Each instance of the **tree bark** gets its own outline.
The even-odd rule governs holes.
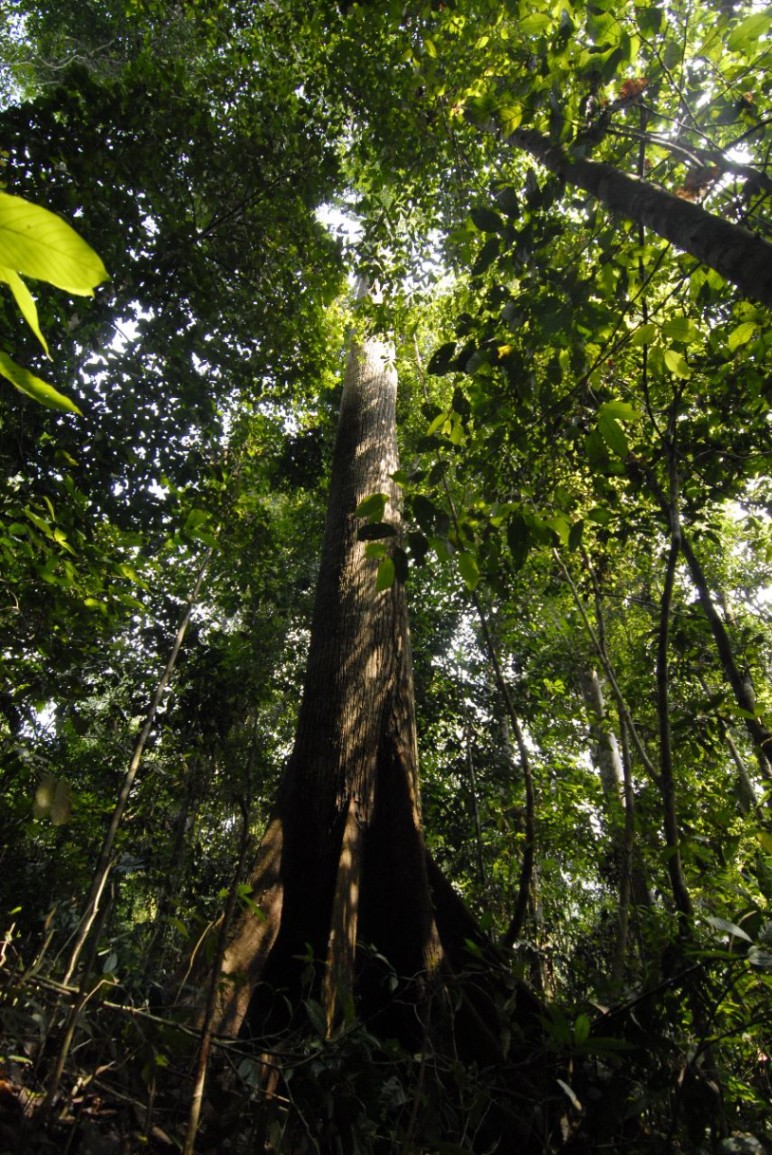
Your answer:
[[[633,790],[626,780],[624,764],[617,739],[608,717],[602,685],[596,670],[592,670],[579,676],[579,688],[590,713],[591,732],[594,742],[592,757],[598,768],[604,796],[607,802],[613,841],[622,876],[629,880],[633,901],[636,906],[651,907],[650,889],[642,863],[634,848],[634,833],[635,823]],[[620,901],[620,909],[625,905]],[[626,920],[626,913],[621,917]]]
[[[369,558],[357,532],[365,521],[354,513],[361,500],[379,492],[388,498],[383,521],[394,536],[383,538],[389,545],[399,538],[398,489],[391,476],[397,468],[396,423],[397,378],[390,346],[371,337],[351,349],[347,365],[332,472],[322,563],[318,582],[305,684],[295,743],[275,809],[252,872],[253,897],[265,914],[262,920],[247,912],[240,917],[224,958],[223,975],[232,981],[223,985],[218,1018],[219,1032],[235,1035],[243,1026],[257,982],[298,992],[309,964],[316,975],[317,996],[324,1000],[328,1031],[334,1030],[355,984],[357,942],[372,943],[401,976],[418,976],[417,987],[437,970],[442,950],[433,911],[419,811],[412,669],[404,585],[397,581],[389,589],[377,590],[378,559]]]
[[[561,179],[590,193],[610,210],[645,225],[737,286],[746,297],[772,307],[772,245],[744,228],[711,214],[701,207],[639,178],[622,172],[614,166],[593,160],[569,158],[561,147],[534,130],[522,128],[511,134],[507,143],[527,152]]]
[[[681,530],[681,549],[699,598],[700,604],[710,625],[724,674],[731,688],[754,746],[760,772],[765,781],[772,781],[772,733],[758,713],[755,692],[749,670],[743,673],[738,665],[729,633],[716,608],[705,573],[687,535]],[[670,505],[653,471],[642,467],[637,463],[628,462],[627,472],[632,482],[639,484],[642,479],[656,499],[664,516],[670,521]]]

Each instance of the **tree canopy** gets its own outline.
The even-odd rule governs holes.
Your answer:
[[[1,1124],[4,1141],[87,1150],[196,1150],[484,1152],[521,1142],[526,1118],[533,1151],[762,1151],[769,1145],[772,840],[770,368],[769,10],[752,0],[613,3],[609,0],[220,1],[15,0],[0,13],[0,718],[2,965]],[[491,1043],[474,1054],[425,1025],[417,1042],[352,1000],[329,1022],[313,982],[315,948],[299,949],[293,1014],[281,1019],[275,974],[265,1035],[214,1046],[206,1114],[187,1115],[197,1027],[170,1004],[216,962],[218,926],[261,915],[249,874],[265,824],[277,813],[298,719],[347,347],[376,336],[390,343],[401,464],[355,510],[378,595],[407,596],[412,640],[422,822],[434,905],[456,932],[454,977],[443,993]],[[48,256],[65,235],[89,273],[83,284],[34,261],[16,240],[24,216]],[[412,1015],[417,966],[385,958],[365,935],[359,954]],[[378,290],[355,304],[354,273]]]

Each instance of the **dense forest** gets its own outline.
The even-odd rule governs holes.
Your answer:
[[[0,27],[0,1152],[340,1155],[571,1155],[772,1152],[772,569],[770,37],[772,10],[750,0],[4,0]]]

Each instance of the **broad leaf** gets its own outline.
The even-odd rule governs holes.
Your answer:
[[[355,517],[366,518],[373,523],[382,521],[388,499],[388,495],[381,493],[377,493],[368,496],[361,501],[354,512]]]
[[[674,375],[682,379],[687,379],[691,377],[691,370],[681,353],[673,349],[666,349],[664,352],[664,360],[667,367]]]
[[[757,331],[757,326],[755,322],[746,321],[737,326],[728,337],[727,342],[728,348],[733,352],[742,345],[750,341]]]
[[[612,452],[618,457],[622,459],[626,458],[628,454],[628,445],[626,435],[616,419],[602,414],[598,421],[598,427],[604,440]]]
[[[443,375],[449,371],[449,367],[454,355],[456,347],[456,341],[451,341],[439,347],[433,354],[428,363],[427,372],[433,375]]]
[[[503,223],[501,218],[498,213],[491,209],[486,207],[476,207],[471,210],[471,218],[476,228],[485,233],[496,233],[502,229]]]
[[[59,392],[52,386],[13,361],[7,354],[0,352],[0,374],[5,377],[22,393],[49,408],[71,412],[82,416],[81,411],[75,403]]]
[[[394,563],[391,557],[384,557],[381,561],[379,565],[376,581],[376,590],[381,591],[388,590],[394,583],[396,572]]]
[[[23,275],[46,281],[63,290],[76,295],[92,295],[94,288],[108,277],[100,258],[73,228],[56,215],[19,197],[0,192],[0,264]]]
[[[741,928],[735,924],[725,919],[715,916],[708,916],[706,920],[713,928],[719,931],[744,940],[750,943],[752,940],[748,934]]]
[[[46,354],[50,359],[50,352],[46,341],[39,326],[36,304],[29,290],[19,275],[10,268],[0,267],[0,280],[5,281],[10,287],[20,311],[40,342]]]
[[[458,554],[458,562],[459,570],[467,588],[471,591],[479,584],[480,576],[476,560],[472,555],[466,552],[462,552]]]

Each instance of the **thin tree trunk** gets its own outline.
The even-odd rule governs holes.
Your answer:
[[[729,634],[713,602],[705,574],[688,539],[683,537],[682,550],[697,590],[701,606],[710,624],[724,671],[734,693],[737,704],[743,712],[743,717],[750,735],[753,740],[760,771],[767,782],[772,781],[772,770],[769,763],[772,758],[772,735],[758,716],[754,688],[749,674],[742,674],[738,668]]]
[[[522,128],[512,133],[507,143],[528,153],[563,180],[592,194],[608,209],[648,227],[737,286],[746,297],[772,306],[772,245],[744,228],[711,214],[699,205],[680,198],[638,177],[624,173],[612,165],[586,159],[573,159],[558,145],[534,130]]]
[[[772,781],[772,734],[757,713],[756,699],[750,673],[742,674],[735,658],[732,642],[726,627],[719,614],[711,594],[707,578],[688,537],[681,528],[681,549],[697,591],[701,607],[711,627],[724,674],[733,691],[736,702],[742,712],[743,719],[753,742],[761,776],[768,782]],[[632,480],[639,483],[642,477],[657,500],[665,517],[670,521],[670,504],[652,471],[631,463],[628,467],[628,473]]]
[[[214,1027],[217,1010],[219,974],[228,934],[236,908],[239,884],[241,880],[250,842],[249,820],[251,805],[251,798],[243,800],[241,842],[237,864],[220,927],[215,958],[211,976],[195,1067],[193,1092],[190,1103],[187,1128],[183,1148],[183,1155],[193,1155],[196,1141],[203,1103],[210,1055],[214,1038]]]
[[[663,831],[668,852],[667,866],[676,907],[681,917],[681,930],[685,931],[693,910],[682,867],[677,816],[675,781],[672,754],[672,737],[670,721],[669,633],[676,570],[682,547],[682,532],[679,508],[679,485],[676,435],[677,409],[675,401],[670,416],[667,440],[669,479],[669,496],[667,508],[670,537],[670,545],[660,606],[656,669],[657,701],[660,755],[660,785],[663,807]]]
[[[758,800],[745,763],[737,747],[729,727],[723,726],[724,739],[738,773],[738,806],[740,813],[746,816],[754,811],[758,805]]]
[[[141,730],[136,742],[130,763],[123,780],[109,826],[104,838],[85,909],[78,928],[63,981],[64,986],[68,984],[75,970],[84,944],[97,916],[101,899],[111,868],[115,841],[131,792],[160,703],[174,669],[186,634],[193,608],[197,601],[206,571],[213,552],[211,546],[206,552],[195,579],[194,586],[179,624],[170,655],[152,698]],[[88,984],[88,974],[83,981]]]
[[[681,860],[672,756],[670,722],[668,652],[670,615],[675,572],[680,551],[680,536],[674,534],[667,562],[665,581],[661,602],[657,660],[657,697],[660,743],[660,784],[663,807],[663,831],[668,852],[667,867],[676,908],[683,919],[691,918],[692,912],[692,902],[684,878]]]
[[[591,723],[595,739],[593,757],[598,766],[603,791],[609,807],[615,848],[619,859],[620,875],[635,904],[641,906],[651,906],[649,888],[641,862],[636,860],[634,849],[635,809],[632,784],[628,783],[623,759],[616,736],[609,722],[603,689],[595,669],[579,680],[582,695],[594,719]],[[625,905],[620,896],[620,908]]]
[[[477,784],[477,780],[472,743],[473,730],[471,721],[469,721],[465,729],[464,739],[466,754],[466,760],[469,777],[469,791],[475,835],[475,849],[477,865],[478,881],[481,889],[485,889],[486,877],[484,861],[483,842]]]

